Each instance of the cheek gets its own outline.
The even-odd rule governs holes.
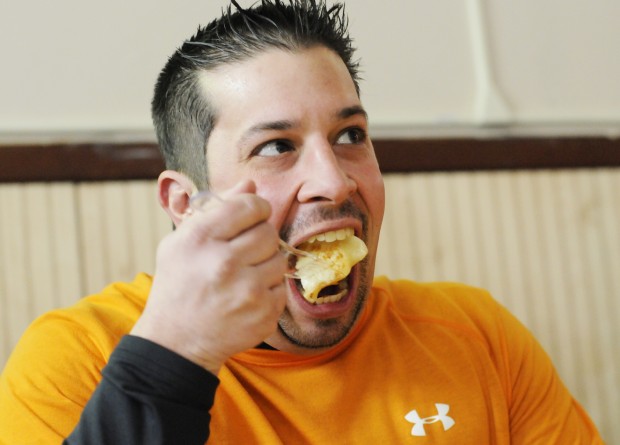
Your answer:
[[[375,257],[378,247],[381,227],[384,214],[385,204],[385,191],[383,179],[378,169],[370,170],[366,176],[363,177],[363,182],[359,183],[359,193],[363,200],[368,210],[369,214],[368,239],[367,239],[369,251],[373,253],[370,257]]]
[[[223,155],[219,153],[214,153],[207,151],[207,170],[208,186],[215,191],[223,191],[231,188],[243,179],[245,179],[245,177],[241,171],[237,168],[238,163],[228,155]]]
[[[385,203],[385,189],[382,175],[378,168],[373,165],[362,171],[357,180],[359,192],[366,204],[370,213],[374,229],[378,230],[381,225],[384,213]]]
[[[279,181],[277,183],[260,181],[256,181],[257,190],[256,191],[257,195],[269,202],[271,206],[271,215],[267,221],[279,230],[286,221],[286,220],[295,197],[294,189],[291,187],[283,186],[283,182]]]
[[[379,173],[374,184],[372,194],[373,192],[374,209],[375,217],[378,218],[378,222],[380,223],[383,217],[385,205],[385,189],[383,179],[380,173]]]

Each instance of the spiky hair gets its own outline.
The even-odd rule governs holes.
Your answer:
[[[210,104],[199,86],[200,73],[214,69],[222,65],[243,61],[274,48],[296,51],[317,46],[323,46],[336,52],[345,63],[359,95],[359,63],[353,60],[354,50],[348,31],[348,23],[343,4],[326,5],[325,0],[264,0],[250,8],[244,9],[235,0],[231,0],[232,4],[223,10],[221,17],[202,27],[171,56],[158,78],[152,103],[152,116],[160,148],[167,168],[185,173],[200,187],[206,187],[208,181],[205,148],[218,111]]]

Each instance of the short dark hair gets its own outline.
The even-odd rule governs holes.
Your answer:
[[[203,27],[199,27],[197,33],[183,44],[170,58],[158,77],[152,103],[152,116],[160,148],[166,164],[166,168],[180,171],[189,176],[200,189],[206,187],[208,183],[205,146],[216,119],[215,111],[199,87],[200,73],[223,65],[245,60],[270,49],[277,48],[292,51],[323,46],[336,52],[346,65],[359,96],[358,62],[353,60],[354,47],[348,33],[348,23],[343,4],[338,3],[328,7],[323,0],[264,0],[248,9],[242,9],[235,0],[231,0],[232,4],[222,11],[222,16]]]

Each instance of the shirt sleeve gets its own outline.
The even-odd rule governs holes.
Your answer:
[[[147,443],[152,444],[174,443],[193,444],[204,444],[209,436],[210,411],[219,381],[216,376],[177,354],[143,338],[129,335],[122,338],[103,371],[103,378],[84,409],[77,425],[64,444],[92,444],[115,443],[130,445]]]
[[[499,315],[503,354],[507,369],[510,425],[512,443],[534,445],[561,444],[577,444],[602,445],[603,442],[594,424],[580,405],[573,397],[562,381],[546,352],[529,331],[507,311],[500,307]]]

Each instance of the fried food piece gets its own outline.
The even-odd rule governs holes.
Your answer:
[[[348,276],[353,266],[363,259],[368,253],[367,247],[363,241],[352,234],[352,229],[344,239],[338,239],[331,241],[321,241],[315,240],[303,244],[298,248],[312,254],[322,261],[318,262],[311,258],[301,257],[296,262],[297,275],[301,278],[302,294],[306,300],[312,303],[317,303],[321,290],[331,285],[339,285],[335,290],[338,299],[346,293],[347,283],[339,283]],[[329,298],[329,294],[324,297]]]

